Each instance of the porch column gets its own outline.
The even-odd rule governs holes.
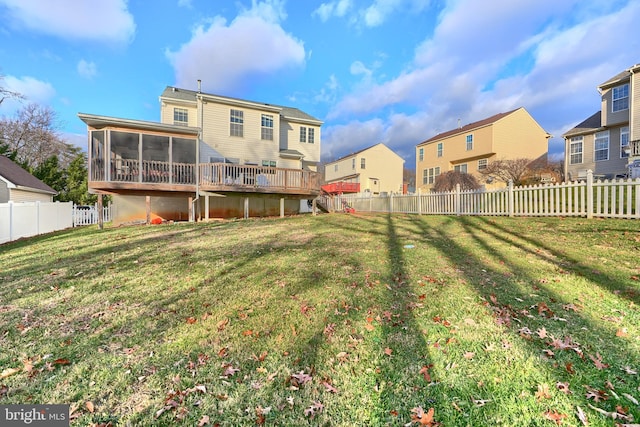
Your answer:
[[[283,218],[284,218],[284,198],[280,198],[280,217]]]
[[[151,209],[150,196],[145,196],[146,214],[146,224],[149,225],[151,221]]]
[[[98,226],[101,231],[103,228],[103,198],[102,194],[98,194],[97,204]]]
[[[244,199],[244,219],[248,219],[249,217],[249,199],[250,198],[246,197]]]
[[[194,222],[194,216],[193,201],[193,197],[189,196],[188,199],[188,221],[190,222]]]
[[[209,195],[206,195],[205,198],[205,220],[209,220],[209,208],[210,210],[209,204],[210,202]]]

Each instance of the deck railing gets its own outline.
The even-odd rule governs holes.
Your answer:
[[[302,191],[306,192],[319,191],[320,187],[320,175],[316,172],[305,170],[230,164],[219,163],[200,164],[200,186],[224,189],[243,189],[280,190]]]

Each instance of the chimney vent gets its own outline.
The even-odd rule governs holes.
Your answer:
[[[201,80],[199,79],[197,80],[198,86],[198,93],[201,93]]]

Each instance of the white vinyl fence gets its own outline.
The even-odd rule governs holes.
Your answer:
[[[97,204],[90,206],[82,206],[74,205],[72,213],[74,226],[79,226],[97,224],[99,219],[98,208]],[[102,208],[103,222],[107,222],[111,221],[112,217],[111,203]]]
[[[19,203],[9,202],[0,204],[0,244],[10,241],[72,227],[72,202],[29,202]]]
[[[511,184],[503,189],[462,191],[458,189],[452,192],[404,195],[391,195],[383,197],[370,197],[347,195],[323,198],[320,202],[331,211],[340,211],[349,206],[357,211],[375,212],[454,215],[535,216],[576,216],[590,218],[622,218],[633,219],[640,218],[640,178],[597,181],[593,181],[593,175],[590,170],[585,181],[515,187]]]

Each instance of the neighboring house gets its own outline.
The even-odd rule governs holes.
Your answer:
[[[17,164],[5,156],[0,155],[0,203],[5,203],[10,201],[17,202],[32,202],[36,201],[45,202],[52,202],[57,192],[46,184],[25,170]]]
[[[315,170],[320,158],[320,129],[322,122],[295,108],[266,104],[171,87],[167,87],[161,96],[161,123],[92,115],[79,113],[79,117],[89,126],[89,190],[94,194],[112,194],[115,222],[136,221],[142,219],[192,220],[196,218],[258,216],[300,212],[301,199],[314,199],[320,192],[320,176]]]
[[[438,176],[443,173],[452,170],[474,175],[480,183],[488,187],[504,186],[505,184],[492,177],[488,177],[480,173],[492,161],[525,158],[533,161],[545,159],[548,151],[548,139],[552,136],[544,130],[523,107],[511,111],[497,114],[487,118],[437,135],[421,143],[416,146],[416,187],[422,190],[430,190]]]
[[[640,64],[636,64],[599,85],[598,90],[601,95],[601,110],[592,115],[564,134],[565,142],[565,176],[570,180],[584,179],[588,170],[592,170],[594,177],[607,179],[629,176],[630,170],[634,178],[640,176],[640,168],[628,168],[640,160]]]
[[[403,189],[403,176],[404,160],[381,142],[375,145],[343,157],[325,165],[325,184],[322,188],[334,189],[338,192],[369,193],[376,195],[383,193],[400,193]],[[341,183],[356,184],[351,186]]]

